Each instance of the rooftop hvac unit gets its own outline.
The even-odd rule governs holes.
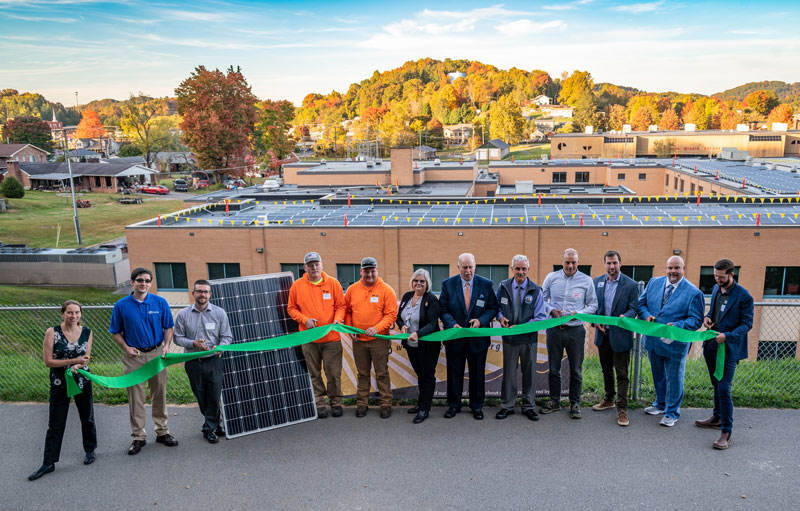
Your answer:
[[[434,165],[441,165],[441,160],[438,158],[437,157],[434,161]]]
[[[374,162],[372,161],[367,161],[366,163],[366,167],[369,168],[375,167],[374,166]]]
[[[749,125],[747,124],[737,124],[736,127],[736,131],[739,132],[745,132],[749,131]]]
[[[658,126],[656,125],[649,125],[648,130],[650,132],[657,132],[658,130]]]
[[[628,134],[632,132],[632,128],[630,124],[624,124],[622,128],[622,133],[624,134]]]
[[[381,158],[377,158],[375,161],[376,166],[377,165],[381,165],[383,162]]]
[[[686,123],[684,127],[685,131],[688,132],[695,132],[696,130],[696,125],[693,123]]]
[[[788,130],[788,125],[787,123],[783,123],[773,122],[772,125],[772,131],[782,131],[784,132]]]
[[[321,165],[325,165],[327,163],[326,159],[321,159],[320,162]]]
[[[584,133],[589,135],[593,134],[594,128],[593,126],[586,126],[584,129]]]
[[[515,181],[515,194],[533,194],[534,187],[533,185],[533,181]]]

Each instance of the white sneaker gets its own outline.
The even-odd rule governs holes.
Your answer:
[[[663,414],[664,410],[660,409],[655,406],[650,406],[644,409],[645,413],[649,414],[650,415],[656,415]]]
[[[670,427],[674,426],[678,419],[671,417],[665,416],[660,420],[660,425],[668,427]]]

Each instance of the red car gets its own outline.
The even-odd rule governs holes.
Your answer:
[[[208,180],[198,180],[195,187],[197,189],[201,189],[209,187],[210,184]]]
[[[165,195],[169,193],[169,189],[164,186],[160,185],[145,185],[139,188],[140,193],[159,194]]]

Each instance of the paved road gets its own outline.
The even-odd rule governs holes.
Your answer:
[[[127,407],[95,406],[100,438],[96,464],[84,467],[76,409],[71,410],[60,463],[55,472],[31,483],[25,477],[40,465],[47,420],[47,405],[0,404],[0,453],[0,509],[192,509],[438,509],[633,509],[770,510],[797,509],[800,492],[800,410],[736,410],[736,429],[732,448],[721,452],[710,449],[717,432],[697,429],[692,421],[709,416],[707,410],[688,409],[673,429],[658,426],[658,419],[634,410],[629,428],[617,427],[613,412],[584,411],[584,420],[570,420],[563,410],[533,423],[518,413],[501,422],[492,418],[497,409],[487,409],[487,419],[480,423],[464,412],[449,421],[442,418],[443,408],[435,408],[432,417],[421,425],[412,425],[404,408],[395,408],[395,416],[382,421],[373,407],[365,419],[356,419],[352,408],[346,409],[344,418],[319,420],[209,445],[199,434],[200,414],[193,406],[170,407],[170,428],[181,444],[173,449],[150,442],[138,456],[126,456],[129,432]]]

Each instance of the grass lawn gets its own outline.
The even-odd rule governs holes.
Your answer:
[[[114,294],[113,290],[100,288],[82,287],[49,287],[27,286],[5,286],[0,286],[0,306],[60,304],[69,299],[76,300],[85,305],[94,304],[113,304],[123,296],[119,294]]]
[[[502,160],[511,160],[512,156],[516,160],[523,160],[540,159],[542,155],[550,156],[551,145],[548,142],[547,144],[529,145],[522,145],[512,146],[508,155],[506,155]]]
[[[23,199],[7,199],[8,211],[0,216],[0,241],[7,244],[14,243],[23,243],[32,247],[55,248],[59,223],[62,231],[58,248],[74,248],[78,247],[72,220],[72,203],[69,195],[61,196],[51,192],[27,191]],[[91,200],[92,207],[79,209],[78,214],[84,247],[124,236],[124,226],[164,214],[183,209],[183,200],[162,200],[143,197],[144,202],[140,204],[119,204],[116,200],[118,195],[98,193],[82,193],[81,198]]]

